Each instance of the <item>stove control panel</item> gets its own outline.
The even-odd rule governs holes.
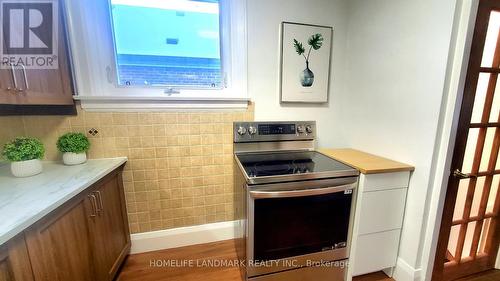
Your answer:
[[[290,141],[311,140],[315,140],[316,129],[316,125],[315,121],[296,121],[292,122],[288,121],[289,122],[236,122],[233,124],[234,142],[258,142],[281,141]]]
[[[296,125],[294,124],[257,124],[259,136],[260,135],[292,135],[296,134]]]

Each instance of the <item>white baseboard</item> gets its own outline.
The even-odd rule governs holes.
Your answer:
[[[421,279],[421,270],[420,268],[416,269],[411,266],[406,262],[400,258],[399,259],[398,257],[396,266],[393,275],[393,279],[397,281],[420,281]]]
[[[227,240],[237,238],[237,228],[240,224],[240,221],[229,221],[224,222],[186,227],[164,230],[133,234],[131,236],[131,253],[133,254],[186,246],[213,242]]]

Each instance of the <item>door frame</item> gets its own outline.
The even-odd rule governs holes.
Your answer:
[[[459,0],[456,7],[452,38],[449,55],[444,93],[444,98],[442,104],[434,155],[431,168],[433,173],[431,178],[428,199],[428,214],[425,231],[422,236],[423,246],[421,258],[421,268],[415,270],[415,277],[421,280],[431,280],[433,272],[435,258],[439,236],[447,189],[458,128],[458,124],[462,103],[472,43],[476,22],[476,17],[480,0]],[[500,265],[497,258],[497,267]]]

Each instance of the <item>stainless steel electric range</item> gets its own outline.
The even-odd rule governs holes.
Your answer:
[[[239,257],[247,262],[243,272],[247,280],[258,281],[345,280],[349,252],[354,198],[358,179],[358,171],[314,150],[316,125],[314,121],[308,122],[234,122],[235,181],[236,213],[242,223],[240,229],[242,238],[237,245]]]

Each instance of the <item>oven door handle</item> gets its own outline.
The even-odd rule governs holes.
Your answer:
[[[336,193],[348,190],[351,190],[355,188],[355,184],[347,184],[345,185],[335,186],[331,187],[319,188],[285,191],[256,191],[254,190],[249,192],[250,196],[255,199],[283,198],[300,197],[310,196],[321,195]]]

